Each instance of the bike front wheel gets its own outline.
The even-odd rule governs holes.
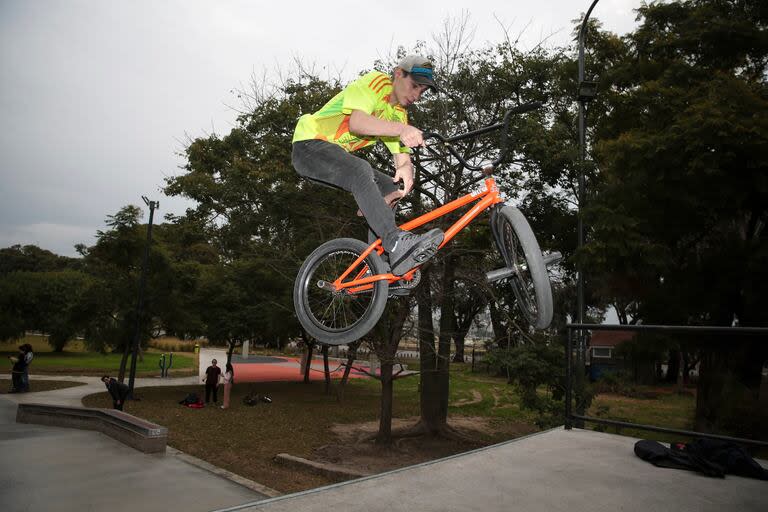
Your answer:
[[[344,238],[329,241],[317,248],[305,261],[299,271],[294,286],[294,304],[297,317],[306,331],[320,342],[332,345],[343,345],[359,339],[370,331],[378,321],[385,309],[388,296],[388,282],[384,280],[375,282],[368,286],[335,290],[331,286],[359,257],[369,246],[363,242],[355,239]],[[375,251],[370,254],[350,272],[346,280],[359,279],[369,275],[383,274],[387,271],[384,263]]]
[[[495,233],[498,247],[507,267],[514,270],[513,274],[508,278],[519,308],[530,324],[537,329],[545,329],[550,325],[553,315],[553,305],[551,285],[539,245],[529,224],[521,212],[512,206],[503,206],[496,219]]]

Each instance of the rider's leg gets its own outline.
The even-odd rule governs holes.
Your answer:
[[[393,181],[392,177],[376,169],[373,169],[374,180],[382,196],[387,204],[391,209],[395,210],[399,197],[399,186]],[[375,242],[379,237],[369,226],[368,235],[368,243],[371,244]],[[363,215],[362,211],[358,211],[358,215]]]
[[[443,238],[442,231],[435,229],[422,235],[415,235],[401,230],[396,226],[394,212],[385,202],[381,194],[389,188],[383,173],[376,174],[368,162],[349,153],[335,144],[319,140],[310,140],[293,143],[292,163],[299,174],[310,179],[330,184],[351,192],[371,228],[382,240],[384,248],[389,254],[393,273],[400,274],[419,264],[423,263],[435,253]],[[380,183],[384,190],[379,189]]]
[[[384,240],[397,234],[394,211],[384,203],[379,187],[374,178],[374,171],[366,161],[347,152],[338,145],[320,140],[309,140],[293,143],[292,163],[299,174],[307,178],[329,184],[351,192],[368,223],[376,234]]]

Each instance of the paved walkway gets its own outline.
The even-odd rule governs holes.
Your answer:
[[[202,512],[269,497],[216,474],[217,468],[209,467],[194,458],[172,449],[166,454],[144,454],[98,432],[15,423],[17,403],[42,403],[82,407],[81,398],[89,394],[105,391],[104,384],[96,377],[46,376],[31,375],[31,380],[61,380],[82,382],[86,385],[45,392],[0,395],[0,508],[5,512],[55,511],[59,512],[120,511],[165,512],[177,510]],[[196,377],[173,379],[136,378],[135,387],[194,384],[200,383]],[[10,384],[5,380],[0,385]]]
[[[230,508],[225,510],[248,512],[291,512],[364,510],[368,512],[468,512],[551,511],[574,512],[637,512],[660,511],[689,512],[765,512],[768,508],[768,482],[728,475],[725,479],[715,479],[688,471],[658,468],[636,457],[632,451],[636,439],[586,430],[557,428],[520,439],[432,462],[322,488]]]
[[[30,381],[33,392],[28,393],[6,394],[0,396],[17,403],[40,403],[81,407],[83,397],[96,393],[106,392],[105,386],[98,376],[33,375],[30,375]],[[200,380],[195,376],[178,378],[135,378],[134,388],[161,386],[176,386],[200,384]],[[85,384],[57,390],[38,392],[34,392],[34,382],[44,380],[79,382]],[[0,376],[0,386],[10,386],[10,380],[7,375]]]
[[[650,510],[688,512],[735,510],[742,512],[768,511],[768,482],[732,476],[717,480],[687,471],[657,468],[637,458],[632,451],[636,439],[591,431],[555,429],[521,439],[421,465],[301,493],[272,499],[185,462],[181,455],[145,455],[99,433],[15,423],[16,401],[80,405],[81,396],[105,389],[97,377],[32,376],[36,379],[75,380],[87,384],[58,391],[0,396],[0,507],[4,512],[53,511],[207,511],[213,510],[285,512],[364,509],[369,512],[415,511],[423,512],[468,511],[491,511],[646,512]],[[199,377],[180,379],[137,379],[136,386],[198,384]]]

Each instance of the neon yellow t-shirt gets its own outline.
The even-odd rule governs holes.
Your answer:
[[[392,154],[409,153],[410,149],[401,146],[399,137],[384,137],[362,136],[351,133],[349,129],[349,120],[353,110],[359,110],[381,119],[407,124],[407,113],[401,105],[390,105],[389,101],[393,86],[391,78],[386,74],[376,71],[371,71],[350,84],[327,103],[318,111],[313,114],[305,114],[299,120],[294,133],[293,142],[314,139],[324,140],[337,144],[349,152],[374,144],[380,139]]]

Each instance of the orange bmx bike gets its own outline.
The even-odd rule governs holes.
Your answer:
[[[475,204],[446,230],[439,250],[485,210],[490,210],[491,229],[504,266],[485,275],[489,283],[509,278],[520,311],[534,328],[543,329],[549,327],[553,314],[552,292],[546,265],[559,261],[560,253],[554,253],[544,258],[528,222],[518,209],[504,203],[492,175],[494,168],[506,157],[508,128],[510,116],[540,108],[541,102],[520,105],[506,112],[502,122],[453,137],[445,137],[436,133],[424,133],[424,140],[437,139],[466,169],[483,172],[485,188],[478,192],[468,194],[400,226],[404,230],[412,230],[465,206]],[[383,256],[384,250],[380,239],[370,244],[348,237],[325,242],[308,256],[299,270],[294,287],[294,305],[299,321],[309,335],[326,344],[341,345],[360,339],[372,329],[381,317],[391,293],[415,287],[420,277],[418,265],[401,275],[393,274]],[[500,150],[497,158],[487,166],[470,165],[451,143],[471,138],[500,129]],[[428,144],[427,150],[435,152]]]

